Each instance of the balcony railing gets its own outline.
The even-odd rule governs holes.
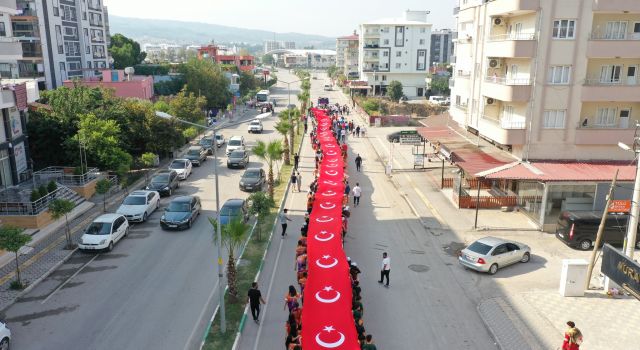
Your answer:
[[[583,118],[583,122],[579,123],[577,128],[580,129],[617,129],[624,130],[635,129],[635,121],[631,120],[626,127],[621,126],[619,119],[617,119],[611,123],[602,123],[598,124],[594,122],[595,123],[590,123],[587,118]],[[584,121],[587,121],[586,125]]]
[[[524,86],[531,85],[532,81],[528,78],[510,78],[494,76],[486,76],[485,78],[485,82],[488,82],[503,85],[516,86],[514,85],[520,86]]]
[[[483,116],[482,119],[486,121],[490,122],[498,126],[503,129],[508,130],[521,130],[526,129],[526,124],[525,120],[513,120],[509,118],[505,118],[503,117],[498,120],[492,117],[488,116]]]
[[[526,40],[535,40],[537,34],[533,33],[510,33],[508,34],[491,34],[489,37],[489,41],[505,41]]]
[[[365,49],[372,48],[379,48],[379,44],[365,44],[364,47]]]
[[[621,41],[625,41],[627,40],[632,41],[636,41],[640,40],[640,33],[604,33],[595,31],[591,33],[590,38],[592,40],[602,40]]]
[[[640,81],[636,80],[637,81],[630,81],[625,77],[621,77],[621,79],[615,80],[604,79],[598,78],[593,78],[585,79],[584,85],[589,86],[640,86]]]

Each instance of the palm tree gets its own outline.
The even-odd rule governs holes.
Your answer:
[[[286,121],[290,124],[290,128],[288,129],[289,135],[289,143],[290,147],[289,147],[288,151],[284,151],[289,154],[289,156],[285,155],[285,163],[288,165],[291,163],[286,162],[287,157],[293,157],[294,139],[294,130],[299,121],[300,116],[300,112],[297,108],[295,109],[288,109],[280,113],[280,120]]]
[[[282,119],[276,124],[274,128],[283,136],[283,143],[284,161],[286,165],[290,165],[289,147],[289,143],[287,139],[288,134],[292,126],[289,121],[282,117],[284,112],[281,112],[280,115]]]
[[[235,303],[239,300],[235,256],[236,251],[242,246],[246,234],[249,229],[249,225],[245,223],[242,217],[236,217],[227,224],[221,226],[221,242],[226,248],[228,253],[227,272],[227,279],[230,301]],[[209,217],[209,221],[214,228],[214,232],[217,226],[217,222],[215,218]],[[214,234],[214,240],[217,244],[217,235]]]
[[[282,147],[282,143],[278,141],[271,141],[267,144],[263,141],[258,141],[252,150],[255,155],[267,162],[269,170],[268,171],[268,192],[270,197],[273,198],[274,194],[274,187],[273,164],[274,162],[282,159],[283,150]]]

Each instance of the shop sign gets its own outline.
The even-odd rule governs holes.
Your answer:
[[[632,294],[637,298],[640,299],[640,264],[630,259],[609,244],[605,244],[603,247],[603,257],[601,271],[606,276]]]
[[[629,213],[631,208],[631,201],[629,200],[611,200],[608,210],[609,213]]]

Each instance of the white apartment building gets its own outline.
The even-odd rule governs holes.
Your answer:
[[[402,18],[383,19],[366,23],[360,25],[359,46],[359,61],[360,79],[367,81],[374,94],[384,94],[389,83],[395,80],[402,83],[404,94],[409,97],[424,96],[427,89],[425,81],[429,64],[429,53],[431,34],[431,24],[427,23],[428,11],[415,11],[407,10]]]
[[[457,123],[522,159],[547,160],[630,160],[630,154],[618,148],[618,141],[633,144],[634,131],[640,116],[640,0],[460,0],[459,7],[454,10],[458,31],[450,114]]]
[[[18,39],[14,35],[10,18],[10,16],[15,15],[19,12],[16,7],[15,1],[0,0],[0,79],[19,78],[19,70],[18,63],[22,58],[22,49],[21,44]]]
[[[359,67],[358,63],[359,51],[359,37],[355,30],[352,35],[340,37],[336,38],[336,66],[342,70],[343,74],[350,80],[354,80],[359,78]]]
[[[430,66],[432,66],[435,64],[441,64],[450,63],[452,58],[454,49],[453,45],[453,41],[454,31],[447,29],[433,31],[431,35]]]
[[[17,6],[18,13],[10,17],[16,36],[20,38],[23,54],[23,58],[19,65],[19,77],[36,77],[41,83],[41,87],[54,88],[61,86],[64,80],[76,77],[83,78],[97,75],[96,69],[108,68],[109,62],[107,47],[108,39],[108,24],[106,10],[100,0],[2,0],[11,2]]]
[[[308,49],[294,49],[285,51],[277,57],[282,58],[282,64],[287,68],[302,67],[306,68],[323,69],[336,65],[336,52],[332,50]]]
[[[264,41],[264,52],[265,54],[275,50],[285,49],[286,50],[292,50],[296,48],[295,42],[291,41],[283,41],[268,40]]]

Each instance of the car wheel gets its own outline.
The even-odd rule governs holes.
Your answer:
[[[9,350],[10,348],[10,342],[8,338],[4,338],[0,343],[0,350]]]
[[[143,214],[142,222],[146,222],[147,220],[147,218],[148,216],[146,212]]]
[[[170,197],[172,194],[172,189],[170,188],[168,193]]]
[[[190,219],[188,223],[188,229],[191,229],[192,225],[192,219]]]
[[[124,233],[123,237],[127,237],[128,236],[130,227],[128,227],[125,229],[125,233]]]
[[[494,275],[498,270],[498,265],[496,264],[492,264],[489,269],[488,273],[492,275]]]
[[[160,201],[159,200],[157,201],[156,210],[160,208]]]
[[[111,241],[108,246],[107,249],[108,252],[111,252],[113,249],[113,241]]]
[[[526,252],[523,256],[521,260],[520,261],[520,262],[525,263],[529,262],[530,260],[530,253]]]
[[[587,239],[585,239],[579,242],[579,248],[582,250],[586,250],[584,251],[591,249],[592,245],[592,241]]]

